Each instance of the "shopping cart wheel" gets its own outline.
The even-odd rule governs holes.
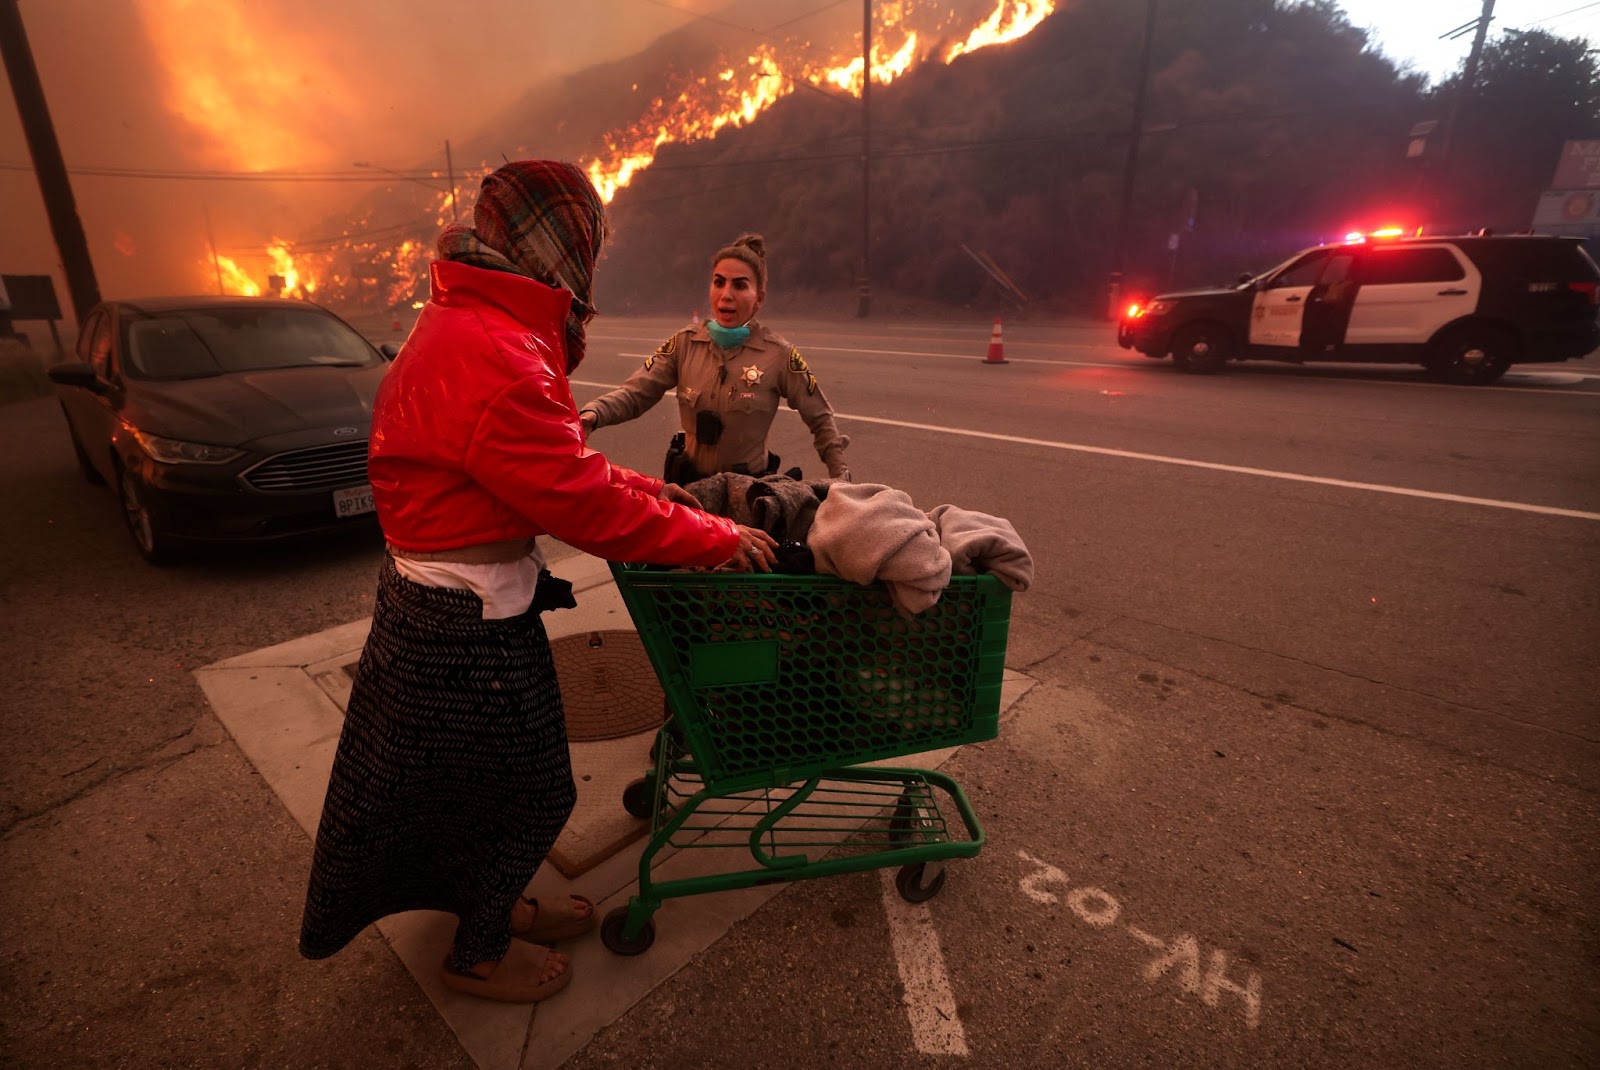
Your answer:
[[[932,879],[925,882],[927,863],[917,863],[901,867],[896,876],[896,887],[902,898],[911,903],[919,903],[927,901],[939,893],[945,883],[946,873],[941,865]]]
[[[637,818],[647,820],[652,816],[653,795],[651,782],[654,777],[636,779],[627,785],[622,796],[622,806],[628,814]]]
[[[629,940],[623,937],[630,907],[622,906],[611,910],[603,920],[601,927],[601,938],[603,945],[615,954],[633,956],[641,954],[651,946],[655,938],[655,930],[652,920],[646,920],[643,928],[634,939]]]

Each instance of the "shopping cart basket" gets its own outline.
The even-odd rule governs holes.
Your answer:
[[[631,814],[649,820],[650,836],[640,860],[638,893],[602,921],[602,942],[617,954],[641,954],[654,940],[653,914],[665,899],[897,865],[899,893],[912,902],[927,900],[944,886],[943,860],[976,856],[985,841],[981,824],[957,782],[935,771],[866,764],[996,737],[1012,592],[994,576],[954,577],[935,607],[908,619],[898,614],[884,585],[861,586],[832,576],[691,572],[612,564],[612,573],[668,699],[669,715],[656,740],[654,769],[628,787],[622,803]],[[690,847],[733,851],[747,868],[657,880],[655,870],[675,852]],[[960,822],[947,820],[935,789],[952,801]]]

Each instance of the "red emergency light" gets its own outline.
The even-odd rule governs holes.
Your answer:
[[[1344,238],[1345,244],[1357,244],[1364,243],[1370,240],[1384,240],[1402,237],[1407,233],[1404,227],[1391,225],[1365,232],[1359,231],[1352,231],[1347,233]]]

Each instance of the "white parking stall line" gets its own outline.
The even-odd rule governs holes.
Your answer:
[[[916,1050],[922,1054],[966,1056],[969,1051],[929,906],[925,903],[911,904],[902,899],[896,888],[893,869],[883,869],[884,903],[897,966],[904,990],[903,996]]]
[[[1349,489],[1584,520],[1600,521],[1600,513],[1520,502],[1486,498],[1251,467],[1088,445],[853,414],[836,411],[834,418],[941,434],[996,441],[1134,460]],[[610,389],[617,384],[570,380],[576,385]]]

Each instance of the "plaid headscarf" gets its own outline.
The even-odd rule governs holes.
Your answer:
[[[529,160],[508,163],[484,178],[474,213],[474,226],[455,224],[445,228],[438,238],[437,255],[442,259],[523,275],[573,294],[572,306],[565,326],[568,372],[574,371],[585,355],[585,324],[593,318],[592,285],[594,266],[607,234],[604,204],[585,172],[566,162]]]

